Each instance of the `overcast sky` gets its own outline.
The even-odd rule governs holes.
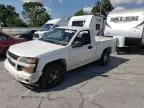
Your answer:
[[[22,6],[23,2],[36,1],[42,2],[45,6],[53,18],[54,17],[60,17],[69,16],[73,15],[76,11],[82,8],[91,7],[94,5],[97,0],[0,0],[0,4],[8,4],[12,5],[16,7],[18,13],[19,11],[19,14],[22,10]],[[114,7],[118,7],[133,8],[144,7],[144,0],[111,0]]]

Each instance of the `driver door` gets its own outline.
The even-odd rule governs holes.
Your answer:
[[[94,48],[91,42],[91,39],[89,30],[84,30],[86,31],[81,31],[75,39],[73,43],[72,43],[73,45],[75,41],[81,41],[81,43],[82,45],[78,47],[72,47],[70,51],[70,65],[71,69],[73,69],[79,67],[88,63],[91,62],[94,56]]]

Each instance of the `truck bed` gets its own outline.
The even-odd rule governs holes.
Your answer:
[[[114,40],[113,37],[109,37],[101,36],[95,36],[95,40],[96,42],[101,41],[101,42],[104,41],[109,41]]]
[[[100,49],[104,48],[111,47],[111,52],[115,52],[116,48],[116,39],[112,37],[99,36],[95,36],[95,43],[98,48],[99,46],[99,50]],[[102,48],[100,48],[100,47],[101,47]]]

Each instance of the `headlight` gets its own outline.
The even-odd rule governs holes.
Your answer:
[[[24,67],[19,65],[18,68],[17,66],[18,71],[24,71],[31,74],[35,72],[36,68],[37,67]]]
[[[29,67],[23,67],[25,66],[18,65],[17,70],[20,71],[24,71],[30,73],[34,73],[37,67],[37,66],[39,59],[35,58],[29,58],[31,57],[26,58],[28,57],[23,57],[22,59],[21,57],[19,61],[23,63],[29,64]]]
[[[31,64],[37,64],[39,60],[36,58],[28,58],[24,57],[19,60],[19,61],[24,63]]]

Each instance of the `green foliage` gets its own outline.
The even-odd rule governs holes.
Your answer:
[[[15,7],[14,7],[10,5],[8,5],[0,4],[0,22],[2,27],[14,27],[27,26],[21,19],[18,13],[16,13]]]
[[[74,16],[78,16],[85,15],[84,11],[83,10],[82,8],[81,10],[77,11],[79,12],[76,12]]]
[[[93,6],[92,13],[95,15],[100,14],[101,11],[101,14],[105,16],[106,17],[107,16],[109,12],[113,10],[113,7],[110,1],[111,0],[103,0],[96,2],[96,3],[94,7]]]
[[[97,1],[92,10],[92,14],[95,15],[99,15],[100,13],[106,17],[107,16],[109,12],[113,10],[113,7],[110,1],[111,0],[101,0]],[[74,14],[76,15],[74,16],[86,15],[87,13],[86,14],[82,8],[81,10],[80,10]]]
[[[34,27],[38,27],[42,26],[45,22],[51,19],[49,14],[47,12],[42,3],[36,2],[31,2],[27,3],[24,3],[23,6],[24,12],[23,10],[22,14],[24,18],[27,22],[29,26]]]
[[[95,15],[99,14],[100,12],[101,4],[99,0],[97,3],[96,1],[96,3],[92,10],[92,14]]]
[[[28,25],[27,24],[23,22],[24,21],[19,18],[10,18],[12,19],[8,21],[8,27],[28,27]]]

